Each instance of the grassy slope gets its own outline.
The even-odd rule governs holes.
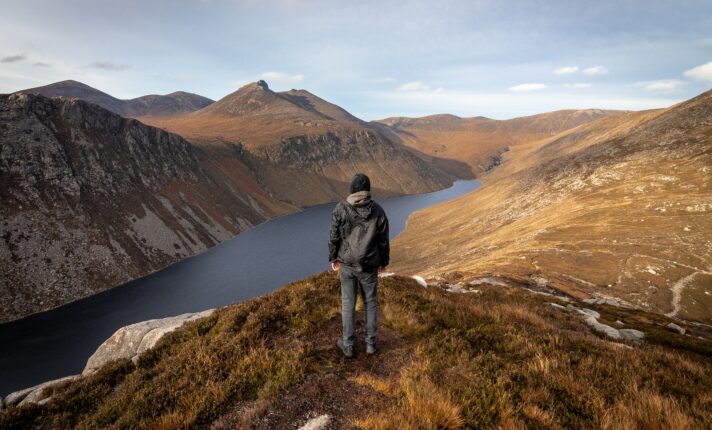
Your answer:
[[[647,335],[644,345],[625,347],[592,334],[580,318],[547,304],[555,299],[513,287],[483,288],[480,294],[451,294],[437,288],[423,289],[408,277],[383,278],[381,285],[382,351],[374,358],[361,353],[354,362],[343,359],[332,344],[340,329],[338,279],[327,272],[289,285],[272,294],[240,304],[229,306],[164,338],[155,349],[144,354],[136,365],[124,361],[111,364],[94,376],[62,387],[46,405],[15,408],[0,413],[0,428],[171,428],[194,427],[231,428],[279,428],[302,423],[315,414],[330,413],[335,427],[426,429],[472,427],[497,428],[700,428],[712,421],[712,350],[709,340],[697,340],[694,329],[691,337],[671,334],[658,326],[666,318],[640,312],[619,313],[619,309],[598,305],[603,320],[624,318],[627,327],[643,330]]]
[[[394,247],[397,251],[396,271],[431,275],[450,270],[469,271],[473,277],[497,275],[522,279],[546,278],[554,288],[582,297],[591,294],[621,299],[646,309],[709,322],[712,317],[712,219],[712,184],[710,173],[712,166],[712,91],[665,110],[630,113],[607,118],[570,130],[550,139],[515,146],[505,155],[503,164],[484,179],[485,187],[459,199],[421,210],[409,220],[408,229],[396,239]]]

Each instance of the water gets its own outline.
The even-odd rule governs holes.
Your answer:
[[[250,299],[273,291],[285,284],[328,269],[327,242],[330,217],[334,204],[325,204],[267,221],[199,255],[181,261],[155,273],[98,294],[55,309],[0,326],[0,395],[53,379],[81,372],[88,358],[100,344],[122,326],[141,321],[208,309]],[[457,197],[480,187],[477,181],[456,181],[451,188],[432,193],[379,200],[389,217],[391,239],[403,230],[410,214],[419,209]]]

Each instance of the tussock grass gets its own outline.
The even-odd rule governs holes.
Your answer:
[[[236,411],[244,428],[253,427],[280,394],[309,378],[342,378],[352,384],[372,391],[379,401],[344,412],[353,426],[366,429],[549,428],[655,429],[705,428],[712,420],[712,356],[708,341],[680,335],[662,329],[656,315],[597,307],[603,318],[627,318],[626,326],[643,330],[650,337],[644,344],[623,346],[591,332],[577,315],[554,308],[546,302],[552,299],[512,288],[482,286],[482,294],[451,294],[436,288],[424,289],[408,278],[394,277],[381,279],[380,294],[383,332],[390,332],[407,352],[400,367],[384,375],[349,361],[333,362],[339,354],[317,349],[309,341],[322,328],[338,320],[339,302],[338,279],[332,274],[322,274],[288,286],[271,295],[223,309],[164,338],[155,349],[144,354],[136,364],[117,361],[92,377],[60,387],[47,405],[8,409],[0,415],[0,428],[181,428],[230,425],[224,414]],[[385,360],[389,351],[382,351],[375,359]]]

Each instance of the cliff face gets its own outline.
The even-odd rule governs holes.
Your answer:
[[[376,128],[358,119],[339,107],[303,90],[272,92],[264,81],[260,81],[246,86],[203,109],[192,114],[172,119],[147,118],[147,122],[182,135],[208,152],[221,151],[225,144],[237,144],[244,149],[249,165],[262,186],[277,199],[299,206],[313,205],[338,199],[348,192],[348,183],[353,175],[360,171],[371,176],[374,191],[380,196],[428,192],[448,186],[456,176],[445,172],[413,150],[388,139]],[[229,161],[220,155],[215,158],[220,163]]]
[[[712,314],[712,183],[712,91],[664,110],[632,113],[602,119],[542,141],[515,146],[504,156],[502,165],[484,178],[485,186],[480,190],[457,200],[423,210],[413,216],[406,231],[396,241],[394,248],[396,266],[404,270],[428,274],[459,270],[478,276],[502,276],[546,284],[577,296],[600,300],[617,300],[629,305],[678,317],[709,321]]]
[[[228,173],[209,168],[210,158],[179,136],[118,116],[95,105],[74,99],[49,99],[39,95],[16,94],[0,97],[0,212],[0,286],[1,322],[51,308],[146,274],[178,260],[198,253],[271,216],[284,212],[289,208],[271,201],[247,173],[247,168],[236,159]]]

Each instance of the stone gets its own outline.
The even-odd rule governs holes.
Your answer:
[[[622,339],[629,341],[638,343],[642,341],[645,335],[644,333],[638,330],[632,329],[622,329],[618,330],[620,334]]]
[[[300,426],[299,430],[321,430],[326,429],[328,425],[331,420],[330,416],[326,414],[316,417],[311,419],[301,427]]]
[[[411,277],[420,285],[425,288],[429,287],[428,286],[427,283],[423,277],[421,276],[415,275]]]
[[[682,335],[683,335],[686,333],[686,329],[674,323],[670,322],[665,327],[672,331],[675,331]]]
[[[73,375],[45,382],[22,390],[17,391],[6,396],[3,402],[7,406],[21,406],[42,401],[42,394],[45,389],[68,381],[72,381],[80,378],[82,375]]]
[[[213,313],[214,309],[201,312],[184,314],[172,317],[145,321],[123,327],[118,330],[98,348],[88,360],[82,374],[86,376],[96,371],[107,363],[120,359],[130,359],[135,362],[142,353],[149,349],[153,348],[160,339],[167,334],[179,328],[185,323],[209,316]]]

